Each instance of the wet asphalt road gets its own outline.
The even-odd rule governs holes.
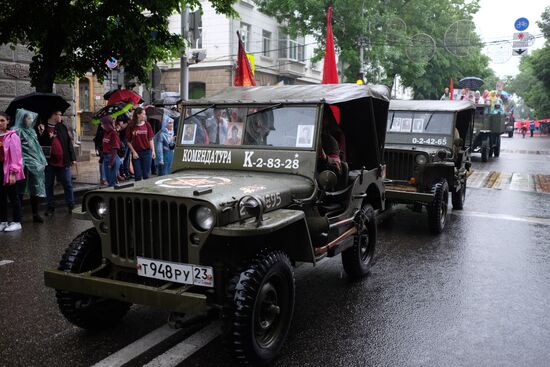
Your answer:
[[[350,282],[343,272],[339,258],[327,259],[314,268],[306,264],[296,269],[296,303],[294,319],[288,339],[275,366],[549,366],[550,316],[550,193],[469,187],[464,211],[451,213],[446,230],[439,237],[428,234],[426,213],[414,213],[403,207],[397,208],[393,216],[380,225],[376,263],[369,277],[359,282]],[[41,225],[24,222],[24,230],[17,233],[0,233],[0,261],[14,261],[0,266],[0,366],[90,366],[165,323],[168,313],[134,305],[127,317],[113,329],[96,333],[88,333],[70,325],[58,312],[53,292],[43,286],[42,270],[56,266],[66,245],[89,225],[59,211],[54,218]],[[550,137],[520,139],[517,135],[513,140],[503,136],[501,157],[482,164],[478,155],[474,155],[473,170],[550,175]],[[229,366],[219,337],[183,362],[182,366]],[[183,330],[128,365],[141,365],[185,338],[192,330]]]

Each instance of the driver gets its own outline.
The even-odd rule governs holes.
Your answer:
[[[267,137],[270,130],[268,118],[266,113],[257,113],[249,116],[247,121],[244,142],[245,145],[267,145]],[[255,111],[251,110],[250,112],[252,113]]]

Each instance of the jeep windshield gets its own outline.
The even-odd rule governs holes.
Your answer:
[[[188,106],[185,118],[178,142],[183,145],[215,145],[235,147],[240,146],[258,146],[312,150],[314,147],[318,106],[286,106],[282,104],[274,104],[272,105],[238,106]]]
[[[424,112],[402,111],[390,111],[388,115],[386,143],[393,144],[410,144],[448,146],[452,146],[454,122],[454,114],[446,112]]]

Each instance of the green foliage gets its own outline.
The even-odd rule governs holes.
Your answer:
[[[549,71],[540,68],[541,59],[546,61],[550,52],[550,47],[546,47],[533,51],[531,55],[522,58],[520,65],[520,73],[511,81],[509,90],[521,97],[522,97],[528,107],[534,110],[534,118],[546,118],[550,117],[550,87],[546,86],[541,76]]]
[[[92,70],[101,81],[109,70],[105,64],[106,60],[111,57],[117,58],[129,77],[136,77],[141,81],[148,81],[148,71],[156,61],[176,57],[185,46],[180,36],[169,32],[168,25],[168,17],[188,5],[193,9],[201,8],[201,0],[44,0],[40,1],[28,0],[0,0],[0,44],[11,43],[22,43],[35,53],[30,68],[32,83],[39,91],[51,91],[55,79],[70,80]],[[231,5],[237,0],[209,0],[217,12],[232,16],[236,15]]]
[[[471,36],[472,45],[466,57],[458,57],[448,52],[444,46],[445,33],[451,24],[459,20],[470,20],[479,8],[478,0],[469,1],[463,0],[386,0],[256,0],[262,11],[277,18],[280,23],[285,24],[289,34],[314,34],[320,45],[324,45],[326,28],[326,8],[331,3],[333,7],[333,31],[339,59],[345,66],[344,81],[355,81],[360,69],[359,52],[359,41],[362,37],[367,43],[365,54],[366,62],[366,77],[369,82],[391,85],[395,75],[399,74],[404,85],[413,88],[416,98],[439,98],[452,77],[456,82],[463,77],[468,76],[486,77],[492,73],[488,68],[488,58],[481,54],[481,44],[472,30],[463,36]],[[422,56],[418,62],[412,62],[407,56],[410,37],[419,33],[426,33],[436,41],[436,52],[429,62],[422,62]],[[409,49],[409,53],[421,56],[430,53],[417,47]],[[322,48],[317,50],[316,59],[321,59],[324,51]]]

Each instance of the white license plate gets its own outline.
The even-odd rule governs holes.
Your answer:
[[[209,287],[214,287],[213,271],[212,267],[170,262],[151,259],[141,257],[137,257],[137,269],[138,275],[162,280],[180,283]]]

